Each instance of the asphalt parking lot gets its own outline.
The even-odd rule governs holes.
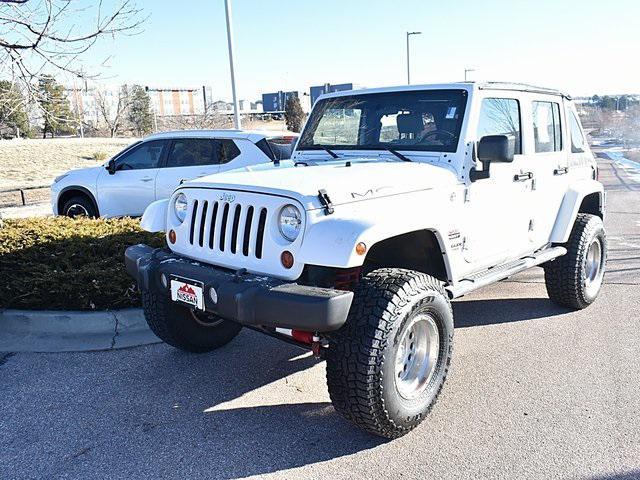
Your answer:
[[[640,479],[640,186],[611,161],[601,161],[601,178],[608,190],[609,263],[604,288],[598,301],[585,311],[569,312],[548,302],[539,268],[454,302],[456,337],[452,370],[438,404],[423,425],[400,440],[386,441],[368,436],[344,421],[331,407],[325,385],[324,366],[296,348],[246,330],[233,343],[215,353],[200,355],[183,353],[161,344],[110,352],[61,354],[0,354],[0,478],[235,478],[255,475],[273,478],[543,478]]]

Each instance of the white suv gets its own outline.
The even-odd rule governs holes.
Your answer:
[[[336,410],[368,432],[391,438],[406,434],[426,417],[443,386],[451,362],[454,326],[450,300],[539,264],[544,268],[547,293],[553,302],[571,309],[584,309],[596,299],[603,281],[607,243],[603,224],[604,190],[571,99],[558,91],[524,85],[457,83],[342,92],[322,96],[316,103],[293,153],[293,166],[275,165],[256,173],[228,173],[184,183],[168,200],[153,203],[143,215],[142,227],[150,231],[167,231],[167,248],[154,250],[143,244],[126,249],[127,271],[137,279],[148,324],[166,343],[188,351],[210,351],[229,343],[244,326],[295,343],[326,359],[327,385]]]
[[[249,169],[253,166],[289,158],[297,135],[293,134],[286,136],[261,132],[226,130],[180,131],[155,134],[131,145],[101,166],[70,171],[56,178],[52,187],[52,208],[55,215],[74,216],[78,215],[111,217],[118,216],[140,216],[148,205],[156,200],[168,198],[177,187],[185,181],[238,168]]]

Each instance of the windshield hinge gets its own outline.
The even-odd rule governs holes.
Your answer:
[[[328,215],[334,213],[334,209],[331,201],[325,189],[320,189],[318,192],[318,197],[321,203],[324,207],[324,211],[326,215]]]

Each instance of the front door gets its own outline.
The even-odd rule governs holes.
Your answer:
[[[464,234],[463,256],[468,265],[468,271],[475,271],[501,263],[518,255],[526,238],[527,224],[522,212],[524,199],[527,189],[527,182],[520,179],[525,169],[524,158],[522,154],[522,137],[520,101],[516,98],[483,98],[478,119],[477,139],[490,135],[506,135],[515,152],[513,163],[491,163],[489,178],[476,180],[468,186],[465,205],[467,229]]]
[[[100,214],[104,216],[141,216],[148,205],[155,200],[155,182],[167,143],[165,140],[151,140],[143,143],[129,150],[115,159],[116,172],[111,175],[106,169],[98,176],[97,191]]]

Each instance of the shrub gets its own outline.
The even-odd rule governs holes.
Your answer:
[[[97,161],[103,161],[107,159],[108,158],[108,154],[106,152],[102,151],[97,151],[92,154],[92,158]]]
[[[10,308],[36,310],[93,310],[114,309],[139,306],[140,301],[135,282],[126,272],[124,265],[124,250],[131,245],[143,243],[156,247],[165,245],[163,236],[142,231],[136,219],[72,219],[64,217],[6,220],[0,231],[0,269],[3,286],[0,290],[0,308]]]

